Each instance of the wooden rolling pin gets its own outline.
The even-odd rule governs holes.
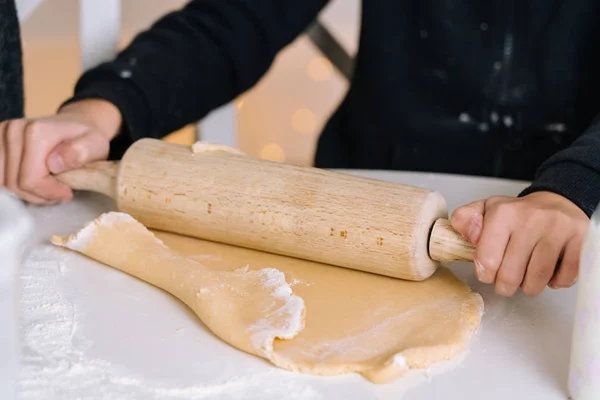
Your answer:
[[[174,144],[154,139],[143,139],[133,143],[120,162],[101,162],[57,175],[57,179],[75,189],[103,193],[116,199],[118,210],[129,214],[150,228],[378,274],[415,281],[424,280],[434,273],[440,262],[473,260],[474,247],[450,227],[445,199],[437,192],[415,187],[314,168],[260,160],[249,156],[221,151],[193,152],[190,146]]]

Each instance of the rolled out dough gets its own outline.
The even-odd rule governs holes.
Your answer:
[[[246,154],[234,148],[228,146],[199,141],[192,144],[191,149],[193,153],[216,152],[223,152],[241,155],[245,155]]]
[[[422,282],[412,282],[221,244],[160,232],[152,233],[128,215],[120,213],[107,213],[69,237],[53,237],[53,243],[69,248],[144,280],[174,295],[190,307],[212,332],[228,343],[242,350],[267,359],[277,366],[289,370],[322,375],[334,375],[356,372],[375,383],[387,383],[413,369],[422,370],[465,353],[472,336],[479,326],[483,311],[483,299],[443,266],[430,278]],[[239,269],[246,264],[250,269]]]

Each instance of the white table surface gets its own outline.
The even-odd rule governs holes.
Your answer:
[[[81,194],[69,204],[52,207],[30,209],[37,223],[38,245],[23,268],[23,331],[24,337],[21,393],[23,399],[261,399],[326,399],[495,400],[518,399],[563,400],[568,398],[566,388],[575,296],[575,289],[547,290],[539,297],[529,298],[520,293],[513,298],[505,299],[495,295],[491,286],[479,284],[474,277],[470,263],[453,265],[454,272],[483,296],[486,310],[481,327],[465,360],[453,369],[426,379],[420,375],[383,385],[371,384],[360,376],[317,377],[280,370],[263,360],[238,351],[213,336],[186,307],[164,292],[122,273],[75,254],[47,246],[49,235],[71,233],[103,212],[114,208],[112,201],[97,195]],[[462,204],[492,195],[516,195],[527,184],[501,180],[416,173],[362,171],[357,174],[436,189],[446,197],[450,211]],[[63,321],[53,329],[43,324],[52,325],[57,314],[51,312],[54,302],[60,302]]]

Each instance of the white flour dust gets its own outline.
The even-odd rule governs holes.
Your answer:
[[[275,369],[270,372],[240,377],[204,386],[170,387],[159,382],[145,380],[134,373],[104,360],[92,358],[85,354],[85,339],[78,336],[78,311],[75,305],[61,294],[59,287],[66,282],[63,278],[69,258],[77,256],[48,245],[38,247],[32,252],[23,266],[22,279],[23,310],[22,315],[22,363],[19,384],[20,398],[24,400],[42,399],[46,400],[59,399],[77,400],[82,399],[163,399],[167,400],[222,399],[320,399],[324,396],[310,386],[282,378]]]
[[[277,299],[284,302],[281,306],[265,314],[264,317],[257,321],[247,329],[252,334],[251,339],[255,348],[260,350],[266,358],[270,358],[273,351],[273,343],[276,338],[285,339],[290,339],[296,336],[304,327],[304,314],[305,304],[303,299],[293,294],[291,287],[286,283],[285,274],[277,269],[271,268],[266,268],[256,271],[246,272],[249,274],[258,274],[261,279],[261,285],[267,288],[273,289],[272,296]]]
[[[305,282],[305,281],[298,279],[294,278],[294,280],[293,278],[289,284],[290,286],[294,286],[300,284],[302,284],[306,286],[312,286],[314,283]]]

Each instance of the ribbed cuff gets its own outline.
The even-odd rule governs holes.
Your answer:
[[[561,162],[552,165],[544,169],[528,188],[520,193],[519,197],[535,192],[542,191],[549,191],[564,196],[570,200],[584,211],[589,218],[592,215],[600,201],[600,174],[597,172],[579,164],[571,162]]]
[[[114,72],[98,68],[88,72],[81,77],[76,86],[74,96],[65,101],[59,108],[67,104],[87,99],[100,99],[108,101],[118,108],[122,117],[122,123],[121,130],[111,142],[109,159],[113,160],[120,159],[133,142],[143,137],[151,136],[150,127],[150,113],[143,96],[132,81],[118,76]]]

